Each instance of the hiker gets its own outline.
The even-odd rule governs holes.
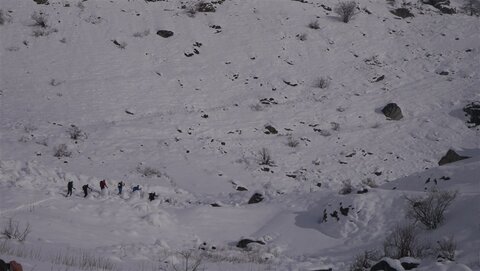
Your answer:
[[[82,186],[82,187],[84,194],[84,198],[86,198],[88,194],[88,190],[89,188],[91,192],[92,191],[94,190],[88,186],[90,185],[87,184],[85,185]]]
[[[139,191],[141,190],[140,185],[137,185],[132,187],[132,192]]]
[[[126,184],[122,181],[120,181],[117,186],[118,188],[118,195],[121,195],[122,194],[122,190],[125,185]]]
[[[7,263],[1,259],[0,260],[0,271],[23,271],[23,267],[18,263],[15,261],[11,261],[8,263]]]
[[[103,192],[104,188],[108,188],[107,184],[106,183],[105,179],[101,181],[100,182],[100,187]]]
[[[155,192],[151,192],[150,194],[149,192],[149,197],[148,197],[150,201],[153,201],[157,196]]]
[[[67,185],[67,192],[66,197],[71,196],[72,196],[72,190],[76,188],[73,187],[73,181],[69,181]]]

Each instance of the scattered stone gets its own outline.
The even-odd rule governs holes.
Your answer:
[[[261,245],[265,245],[265,242],[258,240],[246,239],[242,239],[237,243],[236,247],[245,249],[246,248],[248,247],[248,244],[253,243],[257,243]]]
[[[156,34],[164,38],[168,38],[174,35],[174,32],[167,30],[160,30],[156,32]]]
[[[328,11],[332,11],[332,8],[329,7],[323,4],[319,5],[325,10]]]
[[[358,189],[357,194],[364,194],[368,192],[369,190],[366,188],[361,189],[363,190],[359,190]]]
[[[248,191],[248,189],[242,186],[237,186],[236,189],[238,191]]]
[[[134,110],[128,109],[126,109],[125,112],[126,113],[130,115],[134,115],[135,114]]]
[[[49,5],[49,4],[48,0],[33,0],[36,4],[41,5]]]
[[[372,81],[370,82],[377,82],[381,81],[385,79],[385,75],[382,75],[372,78]]]
[[[444,76],[449,75],[449,72],[447,71],[441,71],[439,72],[438,73],[438,74]]]
[[[403,118],[403,115],[400,107],[395,103],[389,103],[382,109],[382,113],[388,118],[386,119],[395,120],[399,120]]]
[[[276,134],[278,133],[277,129],[270,125],[266,125],[265,127],[266,131],[263,133],[268,134]]]
[[[298,85],[298,83],[290,82],[292,81],[283,80],[284,83],[290,86],[294,87]]]
[[[463,110],[466,114],[467,117],[470,117],[470,120],[467,121],[469,128],[472,128],[480,125],[480,101],[474,101],[476,102],[472,102],[464,107]]]
[[[465,156],[461,156],[454,151],[450,149],[440,160],[439,163],[438,161],[439,166],[446,164],[451,163],[462,160],[470,158],[471,157]]]
[[[248,202],[248,204],[255,204],[260,202],[264,200],[264,199],[263,195],[259,193],[256,193],[252,195],[252,196]]]

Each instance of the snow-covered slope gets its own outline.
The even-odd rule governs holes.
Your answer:
[[[0,224],[12,219],[31,226],[31,232],[23,245],[8,242],[8,246],[32,249],[26,256],[0,249],[3,258],[20,258],[28,270],[64,270],[63,265],[50,259],[86,253],[110,260],[116,270],[156,270],[171,263],[173,252],[202,247],[205,270],[314,270],[326,267],[345,271],[355,255],[366,249],[378,248],[394,226],[407,222],[405,196],[420,196],[434,187],[460,191],[447,214],[447,222],[437,230],[421,234],[432,242],[454,235],[458,243],[458,262],[479,270],[480,141],[478,128],[468,128],[462,109],[467,103],[480,100],[480,20],[461,12],[452,15],[442,14],[431,6],[405,1],[415,17],[402,19],[389,12],[400,4],[377,0],[360,2],[356,16],[345,25],[332,10],[338,1],[242,0],[218,1],[215,13],[187,14],[194,2],[126,0],[50,1],[50,5],[39,5],[29,0],[1,0],[0,7],[4,21],[0,28]],[[437,162],[450,148],[473,158],[439,167]],[[387,120],[380,110],[391,101],[400,105],[404,118],[398,121]],[[237,241],[249,237],[266,243],[246,252],[235,247]],[[349,207],[349,214],[320,223],[324,210],[329,214],[341,208]],[[422,270],[463,270],[457,265],[439,267],[427,259]],[[259,153],[264,147],[274,163],[261,166]],[[67,180],[74,180],[74,197],[65,198]],[[259,204],[246,204],[256,191],[266,198]],[[338,192],[347,182],[353,186],[353,194],[339,196]],[[63,143],[72,155],[59,157],[53,155]],[[84,200],[81,185],[90,184],[95,190]],[[128,184],[123,195],[117,195],[115,187],[120,180]],[[98,182],[107,179],[109,193],[98,192]],[[173,31],[174,35],[166,39],[155,33],[160,30]],[[33,17],[46,19],[46,28],[35,24]],[[78,139],[71,139],[72,125],[79,128]],[[148,192],[156,192],[160,198],[149,203]],[[131,186],[140,184],[143,191],[131,193]],[[323,88],[317,87],[320,78],[329,83]],[[317,21],[320,29],[308,28],[309,23]],[[451,1],[460,12],[461,1]],[[355,194],[368,186],[369,193]],[[278,131],[266,133],[269,125]]]

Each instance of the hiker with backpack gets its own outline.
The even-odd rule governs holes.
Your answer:
[[[118,195],[121,195],[122,194],[122,190],[125,185],[126,184],[122,181],[120,181],[117,186],[118,188]]]
[[[87,184],[82,186],[82,188],[84,193],[84,197],[85,199],[88,195],[88,190],[93,191],[93,189],[89,187],[89,185]]]
[[[142,190],[141,189],[140,185],[137,185],[132,187],[132,192],[138,191]]]
[[[8,263],[7,263],[1,259],[0,260],[0,271],[23,271],[23,268],[21,264],[16,262],[17,261],[11,261]]]
[[[106,181],[104,178],[101,182],[100,180],[100,188],[102,192],[105,188],[109,188],[108,187],[106,183]]]
[[[152,201],[159,196],[154,192],[150,192],[148,195],[150,196],[148,197],[150,201]]]
[[[72,192],[74,188],[75,189],[73,186],[73,181],[69,181],[67,185],[67,192],[66,197],[71,196],[72,196]]]

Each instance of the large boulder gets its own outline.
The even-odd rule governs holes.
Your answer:
[[[256,243],[261,245],[265,245],[265,242],[257,240],[254,240],[246,238],[245,239],[241,239],[237,244],[236,247],[245,249],[246,248],[247,248],[250,243]]]
[[[399,120],[403,118],[403,115],[400,107],[395,103],[388,103],[382,110],[382,112],[388,119],[393,120]]]
[[[165,30],[158,30],[156,34],[164,38],[168,38],[174,35],[174,32],[173,31]]]
[[[383,259],[371,267],[370,271],[405,271],[405,270],[402,266],[399,260],[395,260],[390,258],[383,258]]]
[[[446,164],[451,163],[462,160],[470,158],[471,157],[466,156],[462,156],[458,154],[454,151],[450,149],[440,160],[439,163],[438,161],[439,166]]]
[[[248,204],[255,204],[260,202],[263,201],[264,198],[262,194],[258,193],[254,193],[248,202]]]
[[[465,112],[466,116],[470,118],[467,122],[467,123],[470,128],[475,127],[480,125],[480,102],[478,101],[474,101],[476,102],[472,102],[464,107],[463,110]]]

